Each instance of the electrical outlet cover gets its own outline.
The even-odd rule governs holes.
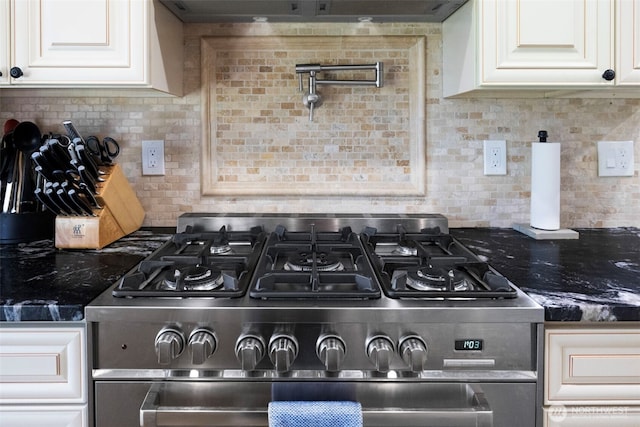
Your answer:
[[[164,140],[144,140],[142,143],[142,175],[165,175],[164,148]]]
[[[633,141],[597,141],[598,161],[598,175],[602,177],[610,177],[614,176],[625,177],[634,175],[634,154]]]
[[[506,140],[483,140],[484,154],[484,175],[507,175],[507,169]]]

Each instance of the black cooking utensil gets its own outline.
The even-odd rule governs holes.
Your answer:
[[[9,212],[15,189],[16,185],[15,180],[16,182],[17,174],[16,170],[19,163],[19,158],[15,152],[14,153],[12,160],[7,166],[7,175],[6,186],[3,201],[2,212],[7,213]]]
[[[0,188],[4,187],[5,190],[2,194],[2,213],[8,213],[16,174],[15,167],[17,156],[13,139],[13,132],[19,123],[16,119],[9,119],[4,124],[3,130],[0,172]]]
[[[31,159],[31,154],[40,147],[42,135],[40,130],[36,124],[32,122],[26,121],[18,124],[13,132],[14,145],[19,151],[23,153],[24,158],[22,164],[20,189],[16,206],[16,210],[18,213],[22,211],[34,212],[36,207],[34,192],[35,184]]]

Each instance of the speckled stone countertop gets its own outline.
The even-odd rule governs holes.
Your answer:
[[[640,321],[640,228],[578,229],[581,237],[577,240],[537,241],[510,229],[476,228],[450,229],[451,234],[477,254],[485,257],[492,266],[545,307],[546,321]],[[100,250],[58,250],[51,240],[46,240],[25,244],[0,246],[0,321],[76,321],[84,319],[84,308],[88,303],[169,238],[173,230],[167,228],[138,231]]]
[[[451,229],[450,233],[475,253],[486,257],[491,265],[545,308],[545,320],[550,321],[580,321],[589,322],[640,321],[640,228],[588,229],[576,229],[579,233],[579,240],[536,240],[510,229]]]
[[[92,300],[145,257],[149,255],[170,237],[171,230],[137,231],[100,250],[78,250],[56,249],[52,240],[44,240],[22,244],[0,245],[0,321],[78,321],[84,319],[84,307]]]

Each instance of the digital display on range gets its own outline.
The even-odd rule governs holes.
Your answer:
[[[460,351],[479,351],[483,350],[483,339],[478,339],[472,338],[468,339],[455,340],[455,350]]]

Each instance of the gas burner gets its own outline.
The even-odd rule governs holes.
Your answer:
[[[284,269],[288,271],[300,271],[305,272],[312,271],[314,264],[314,254],[315,256],[315,264],[317,271],[324,272],[330,272],[343,271],[344,267],[343,263],[338,258],[323,252],[299,252],[294,255],[290,256],[284,265]]]
[[[220,243],[214,242],[210,247],[210,254],[215,255],[223,255],[232,253],[232,249],[228,242],[226,243]]]
[[[215,290],[223,285],[224,279],[220,270],[215,269],[205,266],[189,266],[173,269],[167,272],[161,285],[164,290],[182,290],[205,291]]]
[[[468,291],[474,289],[462,273],[453,269],[437,268],[430,266],[420,268],[416,270],[409,270],[405,273],[407,274],[406,283],[407,287],[419,291]]]

